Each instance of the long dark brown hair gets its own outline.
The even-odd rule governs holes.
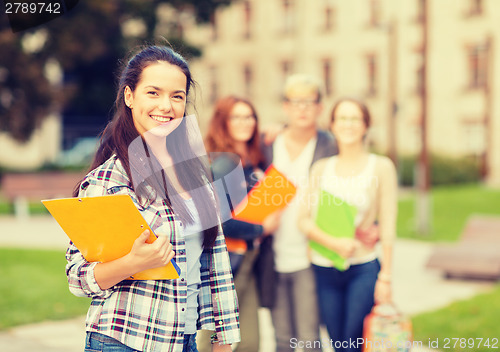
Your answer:
[[[206,148],[210,152],[229,152],[238,154],[234,146],[234,139],[229,135],[228,124],[231,112],[234,107],[237,103],[244,103],[250,107],[257,123],[255,127],[253,135],[247,143],[249,160],[252,165],[256,166],[263,161],[263,157],[261,153],[258,126],[258,116],[252,103],[246,99],[232,95],[221,98],[218,100],[215,106],[214,112],[210,122],[207,135],[205,139]],[[244,156],[240,155],[242,158],[242,162],[246,162],[243,159]]]
[[[134,92],[141,78],[143,70],[150,65],[159,62],[165,62],[179,67],[186,77],[186,97],[194,84],[187,62],[183,57],[168,47],[162,46],[146,46],[126,62],[119,77],[117,95],[115,100],[113,117],[102,132],[98,149],[89,170],[93,170],[108,160],[112,155],[116,155],[123,165],[130,181],[130,186],[141,199],[151,200],[151,194],[147,190],[153,188],[155,197],[162,197],[168,206],[172,209],[172,202],[177,203],[167,191],[173,189],[165,176],[159,175],[155,170],[162,172],[159,162],[149,150],[144,140],[135,127],[131,110],[125,103],[124,92],[127,86]],[[206,186],[211,180],[207,161],[195,155],[192,149],[185,145],[189,142],[186,126],[186,116],[180,124],[166,139],[166,147],[173,160],[173,165],[181,186],[187,191],[196,190],[207,193],[202,197],[193,197],[197,210],[202,221],[202,226],[204,234],[203,246],[210,249],[215,241],[218,231],[216,220],[218,216],[214,198]],[[129,148],[132,144],[137,145],[137,140],[141,140],[144,148],[142,153],[149,158],[151,169],[145,169],[140,165],[131,164],[130,159]],[[173,207],[182,221],[189,223],[193,221],[185,205],[181,202]],[[77,197],[81,182],[75,188],[73,195]],[[139,179],[142,183],[136,183],[134,179]],[[182,146],[178,140],[185,142]]]

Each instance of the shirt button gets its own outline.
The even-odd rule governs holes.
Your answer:
[[[185,308],[182,308],[181,311],[185,311]]]
[[[184,278],[181,278],[181,282],[184,282],[185,281]]]
[[[223,321],[221,320],[217,323],[220,325],[222,325]]]

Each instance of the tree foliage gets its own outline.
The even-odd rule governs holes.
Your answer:
[[[42,118],[48,114],[52,99],[51,88],[49,83],[43,74],[43,65],[39,62],[43,61],[39,56],[26,54],[19,43],[11,39],[9,33],[10,29],[1,28],[0,37],[0,46],[1,50],[0,61],[0,130],[9,131],[16,140],[26,140],[36,126],[38,126]]]
[[[157,7],[163,4],[170,4],[175,11],[191,13],[199,23],[209,21],[216,8],[229,4],[232,0],[171,0],[167,1],[153,0],[86,0],[79,2],[73,10],[58,18],[43,25],[22,32],[12,33],[6,16],[0,17],[0,130],[7,131],[17,140],[25,141],[51,110],[63,111],[70,118],[81,116],[99,116],[104,122],[114,99],[115,74],[119,60],[126,55],[129,50],[140,44],[149,43],[159,43],[155,33],[157,22]],[[187,56],[200,56],[200,50],[191,46],[179,36],[183,34],[173,30],[169,33],[160,33],[176,49],[181,51]],[[47,62],[56,59],[64,73],[63,84],[56,88],[50,84],[44,72]],[[123,24],[132,19],[140,20],[144,28],[142,32],[134,36],[125,37],[123,33]],[[29,37],[43,32],[47,35],[42,47],[30,51],[23,48],[23,44]]]

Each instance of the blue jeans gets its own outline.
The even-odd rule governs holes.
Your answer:
[[[140,352],[121,343],[115,339],[99,333],[91,332],[87,332],[86,339],[85,348],[85,352]],[[196,333],[191,335],[186,334],[184,337],[184,343],[183,352],[197,352],[196,341]]]
[[[188,334],[184,335],[184,341],[183,352],[198,352],[197,346],[196,343],[196,333],[192,334]]]
[[[340,271],[334,268],[324,267],[313,265],[316,279],[319,309],[321,321],[325,324],[330,337],[335,342],[335,352],[352,351],[361,351],[362,345],[353,344],[358,338],[362,338],[364,317],[369,314],[374,304],[374,291],[378,273],[381,265],[377,259],[369,262],[357,265],[353,265],[345,271]]]
[[[86,339],[85,348],[85,352],[139,352],[121,343],[117,340],[108,336],[99,333],[93,332],[87,332]]]

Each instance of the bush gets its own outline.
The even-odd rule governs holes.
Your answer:
[[[461,184],[462,183],[476,183],[481,181],[480,168],[480,163],[478,159],[470,157],[453,158],[436,155],[430,155],[431,176],[431,185]],[[415,186],[415,167],[418,160],[416,156],[405,156],[398,159],[398,172],[400,185],[405,186]]]

